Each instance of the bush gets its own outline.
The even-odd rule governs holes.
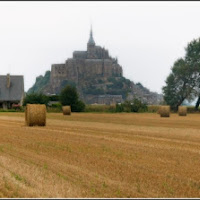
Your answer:
[[[27,104],[45,104],[47,106],[49,101],[49,97],[41,93],[30,93],[32,94],[27,94],[24,99],[23,104],[25,107],[26,105]]]
[[[47,107],[47,112],[56,113],[61,113],[62,112],[62,108],[56,107]]]
[[[139,100],[137,99],[132,100],[134,101],[126,101],[123,103],[119,103],[115,105],[98,105],[100,104],[92,105],[87,105],[85,111],[86,112],[112,112],[110,113],[119,112],[146,112],[147,110],[147,105]]]
[[[148,105],[147,108],[148,108],[148,112],[153,113],[157,113],[160,107],[160,105]]]
[[[85,103],[80,100],[79,99],[74,107],[73,112],[83,112],[85,109]]]
[[[54,108],[58,108],[62,109],[62,105],[59,103],[55,103],[50,106],[48,106]]]
[[[55,113],[59,112],[62,112],[62,105],[59,103],[56,103],[52,104],[52,105],[47,107],[47,112],[57,112]]]
[[[124,110],[123,104],[119,103],[121,104],[116,104],[116,112],[123,112]]]
[[[187,112],[190,113],[199,113],[200,112],[200,108],[199,107],[197,111],[195,108],[195,106],[187,106]]]
[[[131,104],[131,112],[143,112],[147,111],[147,104],[143,103],[138,99],[134,99],[132,103]]]
[[[147,110],[147,106],[146,104],[141,102],[140,100],[136,99],[132,100],[134,101],[125,101],[125,102],[121,104],[117,104],[116,107],[116,112],[146,112]]]
[[[123,104],[123,111],[126,112],[131,112],[132,110],[131,106],[131,102],[129,101],[125,101]]]

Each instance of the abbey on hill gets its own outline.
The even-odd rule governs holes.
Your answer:
[[[140,84],[135,84],[129,80],[123,77],[123,72],[122,67],[118,63],[118,59],[110,57],[108,50],[96,45],[93,37],[93,33],[91,29],[86,51],[73,51],[73,57],[66,60],[66,62],[61,64],[52,64],[50,72],[46,72],[45,76],[40,76],[36,78],[36,82],[33,87],[29,89],[28,93],[35,92],[42,92],[46,94],[59,94],[62,88],[63,88],[68,84],[76,86],[82,100],[89,104],[95,103],[104,104],[120,103],[127,99],[131,100],[136,97],[141,99],[141,100],[150,104],[157,104],[161,99],[160,95],[151,92]]]
[[[59,88],[63,81],[67,80],[72,82],[76,84],[77,85],[84,80],[96,78],[102,78],[117,77],[121,77],[122,75],[122,67],[117,63],[117,59],[114,59],[110,57],[108,51],[103,48],[99,46],[96,46],[93,38],[92,29],[91,31],[89,40],[87,44],[87,51],[74,51],[73,54],[73,58],[68,58],[64,64],[53,64],[51,68],[51,80],[52,92],[55,93],[59,90]]]

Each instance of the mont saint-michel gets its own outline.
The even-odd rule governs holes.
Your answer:
[[[151,92],[140,83],[135,83],[123,77],[123,71],[122,66],[118,63],[118,59],[114,58],[109,55],[109,51],[103,47],[96,45],[93,36],[93,32],[91,28],[88,42],[87,43],[87,51],[73,51],[73,57],[66,60],[65,63],[53,64],[52,63],[51,70],[46,72],[45,76],[40,76],[36,78],[36,81],[32,88],[29,89],[28,93],[35,92],[42,92],[45,94],[59,94],[62,89],[68,84],[76,86],[79,93],[80,97],[85,103],[90,104],[96,103],[101,104],[111,104],[120,103],[126,100],[130,100],[134,98],[138,98],[145,102],[149,104],[157,104],[162,100],[162,96],[154,92]]]

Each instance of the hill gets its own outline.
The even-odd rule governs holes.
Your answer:
[[[73,51],[73,57],[66,60],[65,63],[57,64],[52,64],[51,71],[47,71],[44,76],[40,76],[36,78],[36,82],[28,91],[28,93],[37,92],[42,92],[46,94],[59,94],[62,89],[68,84],[72,85],[77,87],[81,99],[86,103],[91,104],[95,103],[102,104],[106,104],[119,103],[125,100],[130,100],[134,98],[140,98],[144,102],[151,104],[158,104],[162,99],[162,95],[152,92],[148,89],[144,87],[140,82],[136,84],[123,76],[123,71],[122,66],[119,65],[117,58],[114,58],[109,55],[109,51],[101,47],[96,45],[94,41],[92,31],[91,31],[86,51]]]

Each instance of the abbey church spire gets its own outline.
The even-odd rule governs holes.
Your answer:
[[[93,38],[93,34],[92,27],[91,25],[90,35],[89,42],[88,40],[88,45],[94,45],[95,47],[95,42]]]

